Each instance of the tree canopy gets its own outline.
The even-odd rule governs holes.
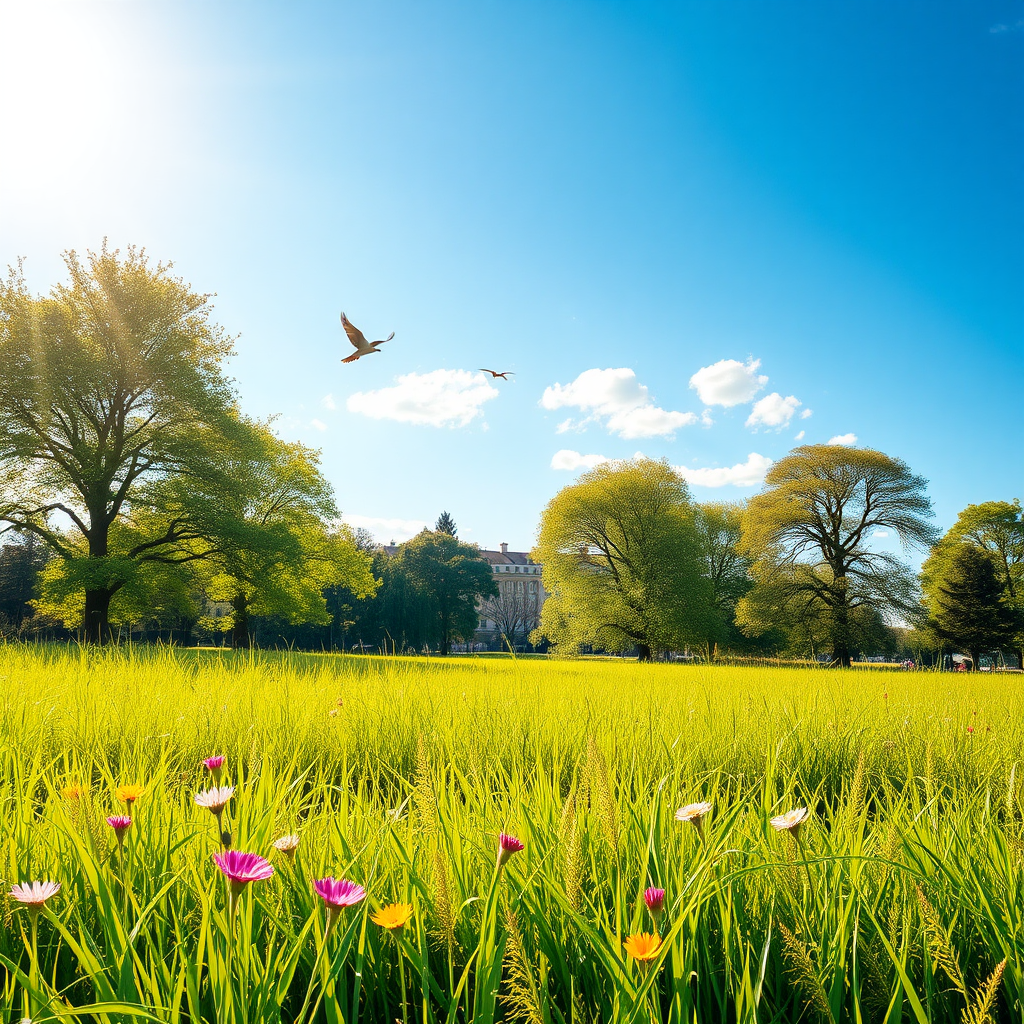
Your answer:
[[[918,606],[916,577],[902,561],[870,546],[874,530],[893,531],[905,547],[926,546],[934,540],[931,503],[925,491],[926,480],[913,474],[906,464],[881,452],[835,445],[800,446],[768,470],[764,490],[749,501],[743,523],[742,549],[752,560],[753,590],[738,603],[738,620],[746,632],[759,633],[780,621],[824,626],[834,661],[849,666],[856,633],[855,611],[863,607],[882,615],[912,615]]]
[[[465,544],[448,532],[424,530],[402,546],[401,557],[402,565],[414,587],[429,599],[437,645],[442,654],[448,654],[454,639],[471,637],[478,621],[477,604],[480,599],[496,596],[497,592],[489,565],[479,557],[479,550],[475,545]]]
[[[105,248],[82,259],[72,251],[65,255],[70,281],[39,298],[29,294],[19,267],[0,286],[0,467],[6,483],[0,505],[0,523],[40,536],[63,560],[65,575],[83,590],[86,635],[98,641],[107,636],[110,599],[147,563],[174,564],[196,558],[201,532],[183,511],[163,504],[168,478],[214,479],[219,473],[219,458],[234,418],[235,395],[221,367],[233,344],[211,320],[210,300],[171,274],[168,264],[151,265],[144,251],[132,248],[123,254]]]
[[[638,459],[628,462],[600,465],[560,491],[544,509],[534,559],[544,565],[544,582],[551,595],[544,605],[539,633],[549,638],[558,650],[574,652],[583,644],[596,644],[613,652],[637,648],[642,659],[648,660],[657,652],[706,642],[712,596],[710,584],[702,574],[700,543],[695,524],[695,512],[685,481],[665,462]]]

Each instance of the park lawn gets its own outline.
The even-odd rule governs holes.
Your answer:
[[[1019,1020],[1024,1014],[1021,776],[1024,724],[1020,677],[528,659],[412,658],[10,645],[0,648],[4,876],[10,882],[52,878],[64,886],[39,919],[39,962],[32,960],[28,914],[12,899],[4,906],[5,1020],[103,1003],[94,1016],[145,1012],[160,1020],[434,1020],[635,1021],[958,1020],[992,1000],[993,1020]],[[212,855],[219,849],[213,817],[192,798],[210,782],[201,760],[222,752],[236,792],[225,817],[234,848],[269,857],[275,876],[247,886],[233,921]],[[364,884],[368,899],[343,912],[324,946],[322,908],[310,882],[328,874]],[[623,942],[631,933],[655,930],[641,895],[649,885],[667,890],[657,955],[647,968],[627,956]],[[144,785],[121,851],[104,818],[123,811],[112,790],[127,781]],[[390,934],[367,916],[392,900],[413,905],[413,920]],[[771,828],[769,818],[800,806],[811,815],[795,834]],[[674,819],[675,809],[698,800],[713,804],[701,828]],[[501,830],[525,844],[497,873],[495,854]],[[271,843],[289,832],[301,836],[294,864]]]

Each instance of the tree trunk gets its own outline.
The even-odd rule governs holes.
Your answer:
[[[653,662],[653,652],[650,646],[638,642],[637,647],[637,658],[638,662]]]
[[[251,639],[249,631],[249,616],[247,600],[244,594],[239,594],[232,601],[232,606],[234,613],[234,618],[231,643],[233,648],[247,648],[251,646]]]
[[[109,618],[109,607],[113,592],[110,588],[86,590],[85,595],[84,632],[86,642],[101,645],[106,643],[110,639]]]
[[[851,666],[849,611],[845,577],[839,577],[836,581],[838,593],[834,610],[833,659],[840,667],[847,668]]]

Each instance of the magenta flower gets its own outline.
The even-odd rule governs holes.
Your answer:
[[[327,909],[327,934],[331,930],[336,919],[344,907],[353,906],[362,901],[366,897],[366,892],[363,886],[349,880],[328,877],[313,881],[315,890],[324,902]]]
[[[114,830],[118,843],[119,847],[123,845],[125,834],[132,824],[132,817],[125,815],[115,815],[106,818],[106,820],[109,826]]]
[[[251,882],[269,879],[274,873],[274,869],[265,858],[257,854],[240,852],[235,850],[228,850],[222,853],[213,855],[213,860],[229,883],[229,904],[231,912],[234,912],[237,898]]]
[[[649,887],[644,894],[644,902],[655,923],[664,911],[665,899],[666,894],[664,889],[653,887]]]
[[[222,770],[226,759],[224,755],[216,755],[206,758],[203,762],[206,768],[212,775],[215,783],[219,784]]]
[[[31,883],[18,883],[12,886],[9,895],[15,900],[25,905],[34,920],[46,901],[60,891],[61,883],[49,881],[36,881]]]
[[[510,857],[516,853],[520,852],[524,849],[524,845],[518,838],[502,832],[499,837],[497,860],[497,866],[499,870],[503,867]]]

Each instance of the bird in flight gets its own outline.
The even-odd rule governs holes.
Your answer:
[[[507,381],[509,375],[516,375],[511,371],[500,372],[485,368],[480,368],[480,372],[490,373],[493,379],[500,378]]]
[[[385,339],[369,342],[368,343],[361,331],[352,324],[342,311],[341,316],[341,323],[349,340],[356,350],[353,354],[341,360],[344,364],[353,362],[366,355],[381,351],[376,347],[394,338],[394,331]]]

